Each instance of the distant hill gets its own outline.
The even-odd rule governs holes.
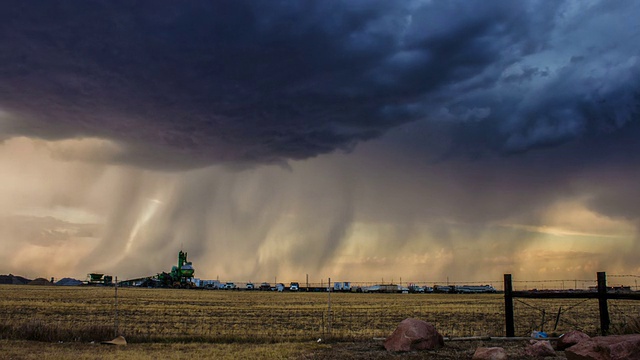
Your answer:
[[[26,285],[31,282],[31,280],[20,276],[16,276],[11,274],[7,275],[0,275],[0,284]]]

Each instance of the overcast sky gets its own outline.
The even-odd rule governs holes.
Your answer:
[[[499,279],[508,272],[521,279],[592,279],[596,271],[637,274],[640,270],[640,123],[640,4],[636,1],[320,1],[138,1],[4,1],[0,16],[0,272],[35,277],[83,277],[90,272],[106,272],[126,279],[170,270],[180,249],[187,251],[199,277],[239,281],[303,281],[330,277],[337,281],[419,280],[485,281]]]

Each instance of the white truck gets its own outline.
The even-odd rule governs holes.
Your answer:
[[[333,290],[336,291],[347,292],[351,291],[351,283],[349,282],[334,282],[334,285]]]

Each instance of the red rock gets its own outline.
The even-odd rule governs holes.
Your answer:
[[[541,357],[556,356],[556,353],[549,341],[539,341],[527,346],[525,351],[526,355],[536,357]]]
[[[410,351],[435,349],[444,346],[443,336],[438,333],[433,325],[421,320],[408,318],[402,321],[391,335],[385,340],[384,345],[388,351]]]
[[[580,342],[572,346],[565,350],[565,354],[568,360],[640,360],[640,334],[634,334],[630,335],[618,335],[595,337]]]
[[[580,331],[575,330],[564,334],[557,340],[556,347],[557,350],[564,350],[582,341],[590,339],[588,335]]]
[[[472,360],[505,360],[508,358],[505,349],[498,347],[491,347],[489,348],[481,347],[477,348],[473,356]]]

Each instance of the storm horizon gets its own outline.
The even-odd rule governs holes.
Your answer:
[[[306,273],[314,283],[329,277],[336,281],[496,281],[506,272],[520,279],[593,279],[597,270],[619,275],[640,273],[640,167],[640,68],[639,27],[640,4],[631,1],[541,2],[324,1],[267,3],[236,1],[174,3],[76,1],[36,3],[5,2],[0,18],[0,146],[0,273],[30,277],[83,278],[90,272],[108,273],[123,279],[150,276],[171,269],[179,250],[187,251],[199,278],[238,281],[304,281]]]

